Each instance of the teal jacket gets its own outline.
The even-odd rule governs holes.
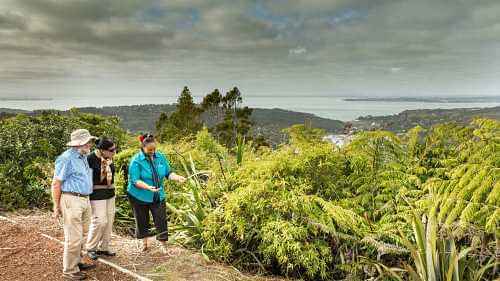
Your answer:
[[[133,156],[129,165],[128,182],[128,186],[127,190],[128,194],[141,201],[149,203],[153,203],[153,198],[154,192],[136,187],[136,182],[140,180],[151,186],[155,186],[151,167],[144,153],[141,151]],[[156,168],[160,182],[160,189],[159,193],[161,201],[165,199],[165,192],[163,183],[165,178],[168,177],[171,172],[170,164],[166,157],[160,152],[155,152],[153,163]]]

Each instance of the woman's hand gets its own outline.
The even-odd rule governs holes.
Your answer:
[[[148,190],[154,192],[160,191],[159,190],[159,189],[155,187],[149,185],[142,181],[138,180],[135,184],[136,187],[141,189]]]
[[[157,192],[161,189],[155,188],[157,187],[149,186],[148,184],[147,190],[154,192]]]
[[[176,173],[172,173],[169,175],[169,179],[172,180],[176,181],[182,184],[183,183],[187,180],[186,178],[180,175],[174,174]]]
[[[177,174],[178,178],[177,181],[182,184],[183,183],[186,181],[186,178],[182,176],[178,175]]]

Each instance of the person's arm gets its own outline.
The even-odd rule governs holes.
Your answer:
[[[98,163],[97,160],[97,159],[94,153],[92,153],[86,157],[87,162],[89,166],[92,170],[92,179],[93,185],[100,181],[100,165],[101,165],[100,160],[100,158]]]
[[[136,181],[135,185],[137,188],[153,191],[155,192],[159,190],[158,189],[152,186],[151,186],[144,182],[140,180]]]
[[[51,186],[53,206],[53,217],[58,218],[62,214],[60,202],[62,190],[62,184],[64,180],[68,177],[69,172],[69,168],[70,162],[66,159],[57,159],[55,165],[54,175]]]
[[[166,170],[165,174],[166,174],[168,179],[176,181],[180,183],[184,183],[186,180],[186,178],[173,172],[171,169],[170,164],[167,158],[163,156],[166,164]]]
[[[140,168],[139,163],[138,163],[134,160],[130,163],[129,170],[129,180],[131,184],[140,189],[143,189],[153,191],[158,191],[158,189],[149,185],[140,179]]]
[[[53,178],[52,185],[52,191],[53,211],[53,216],[54,218],[58,218],[62,213],[60,205],[61,191],[61,187],[62,183],[60,180],[54,179]]]

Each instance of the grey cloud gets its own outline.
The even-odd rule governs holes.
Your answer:
[[[140,75],[164,78],[173,76],[177,79],[224,80],[237,79],[248,84],[255,83],[277,88],[276,84],[294,83],[298,77],[313,84],[333,88],[338,81],[344,88],[359,87],[358,75],[364,74],[366,82],[377,79],[382,81],[387,74],[391,83],[422,83],[430,76],[443,77],[443,81],[455,79],[457,75],[450,70],[472,75],[486,63],[500,63],[500,3],[496,0],[465,1],[461,0],[254,0],[144,0],[67,0],[63,1],[41,0],[16,0],[0,6],[0,54],[45,58],[51,57],[55,63],[62,63],[63,59],[76,57],[101,65],[107,61],[125,65],[122,75],[127,76],[127,62],[143,66],[156,65]],[[77,66],[63,65],[61,72],[50,72],[53,76],[81,75]],[[20,71],[13,69],[2,77],[26,76]],[[117,67],[103,66],[99,71],[108,73]],[[491,66],[493,73],[500,67]],[[35,59],[32,64],[41,63]]]
[[[39,46],[49,43],[59,50],[61,54],[68,53],[73,56],[77,52],[101,54],[105,55],[112,52],[130,51],[131,55],[149,50],[156,50],[162,48],[162,40],[171,37],[173,33],[163,26],[143,23],[138,20],[134,16],[140,8],[149,1],[136,1],[132,0],[118,1],[99,1],[95,0],[87,1],[75,1],[19,0],[19,5],[13,8],[33,14],[44,28],[39,30],[33,29],[13,35],[19,38],[27,37],[37,41]]]
[[[25,30],[27,26],[27,19],[22,15],[17,13],[11,12],[7,12],[1,13],[0,11],[0,30]]]
[[[152,3],[152,0],[87,0],[85,1],[77,0],[55,1],[49,0],[17,0],[16,4],[18,8],[34,13],[46,16],[52,19],[74,22],[85,21],[95,21],[106,20],[112,17],[129,17],[134,15],[138,9]]]

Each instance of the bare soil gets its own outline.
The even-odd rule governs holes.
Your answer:
[[[0,220],[0,280],[63,280],[61,275],[62,271],[62,252],[63,248],[61,244],[42,236],[34,229],[25,225],[15,225],[4,220]],[[134,279],[107,266],[99,264],[96,269],[88,272],[88,280],[133,280]]]
[[[51,218],[49,213],[45,211],[27,210],[14,213],[2,214],[16,223],[0,219],[0,280],[62,280],[62,253],[63,249],[62,244],[42,236],[42,233],[63,241],[62,224]],[[120,266],[152,280],[171,280],[180,281],[189,280],[210,281],[214,280],[277,281],[286,279],[245,274],[229,266],[206,260],[197,252],[175,245],[170,245],[166,254],[161,251],[156,241],[152,240],[153,244],[147,252],[141,251],[141,242],[129,237],[112,234],[112,249],[117,252],[117,256],[107,259]],[[90,280],[135,280],[131,276],[120,272],[102,263],[96,262],[97,268],[87,272]],[[85,262],[91,262],[87,258]]]

